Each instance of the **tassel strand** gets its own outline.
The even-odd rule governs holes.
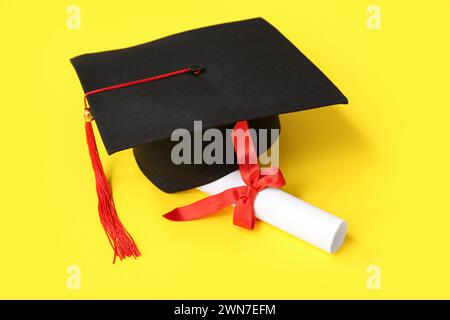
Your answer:
[[[133,239],[121,222],[117,214],[115,207],[111,189],[103,169],[98,152],[91,120],[85,122],[86,135],[92,166],[95,174],[97,195],[99,200],[98,205],[99,216],[103,227],[110,243],[114,251],[114,255],[113,264],[118,256],[121,261],[122,260],[128,257],[139,257],[140,253]]]

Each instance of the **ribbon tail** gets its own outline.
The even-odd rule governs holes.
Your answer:
[[[254,228],[254,222],[255,218],[254,216],[253,199],[249,197],[238,200],[234,210],[233,219],[233,224],[237,226],[245,228],[251,230]]]
[[[218,194],[207,197],[189,205],[177,208],[163,215],[166,218],[173,221],[189,221],[199,219],[209,215],[233,204],[236,203],[239,198],[245,190],[245,186],[241,187],[238,187],[226,190]]]

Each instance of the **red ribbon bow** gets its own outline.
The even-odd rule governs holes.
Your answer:
[[[260,170],[256,155],[255,149],[251,140],[247,121],[241,121],[236,123],[233,133],[232,138],[238,161],[241,176],[246,185],[228,189],[218,194],[213,195],[186,206],[177,208],[164,215],[165,218],[175,221],[188,221],[198,219],[206,216],[218,211],[223,208],[235,204],[233,223],[238,226],[252,230],[254,226],[254,202],[257,194],[264,189],[268,187],[279,188],[285,184],[285,180],[279,168],[272,168]],[[238,134],[244,132],[245,138],[244,148],[237,143]]]

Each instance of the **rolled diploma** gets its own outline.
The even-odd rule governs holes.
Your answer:
[[[255,217],[313,245],[330,253],[334,253],[339,249],[343,242],[347,231],[347,225],[345,221],[333,215],[311,205],[288,193],[276,188],[266,188],[258,193],[254,202]],[[241,177],[239,169],[215,181],[196,188],[210,195],[216,194],[230,188],[245,185]]]

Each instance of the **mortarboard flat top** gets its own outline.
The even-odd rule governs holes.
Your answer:
[[[105,87],[174,71],[194,65],[204,66],[206,71],[196,76],[190,73],[89,96],[88,100],[105,146],[109,154],[122,150],[169,137],[174,129],[180,128],[193,129],[193,120],[203,120],[203,128],[214,127],[235,122],[330,105],[347,103],[347,99],[323,73],[275,28],[262,18],[247,20],[211,26],[177,34],[144,44],[124,49],[82,55],[71,59],[85,92]]]

